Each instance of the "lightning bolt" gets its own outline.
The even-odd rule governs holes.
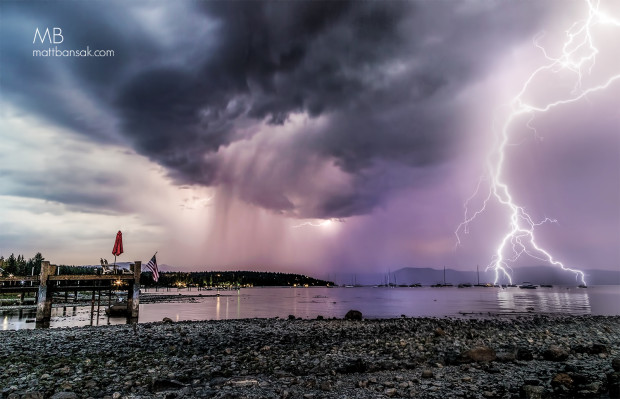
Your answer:
[[[322,220],[322,221],[318,223],[312,222],[305,222],[297,225],[291,226],[292,228],[311,227],[323,227],[328,226],[335,222],[344,222],[344,220],[342,219],[329,219],[325,220]]]
[[[601,84],[584,87],[584,76],[591,75],[599,52],[592,31],[595,26],[604,26],[620,27],[620,21],[609,16],[600,11],[598,1],[586,0],[588,8],[587,19],[575,22],[566,32],[567,36],[558,58],[551,56],[538,42],[545,34],[541,34],[534,38],[534,45],[540,49],[548,62],[533,71],[509,105],[509,112],[486,160],[486,172],[479,180],[473,194],[464,203],[464,218],[455,231],[457,246],[461,244],[460,233],[468,234],[470,224],[483,212],[491,201],[495,201],[508,211],[509,228],[499,243],[487,270],[495,270],[495,284],[503,274],[512,283],[509,266],[523,255],[543,261],[573,273],[585,285],[585,276],[581,270],[568,267],[536,242],[535,230],[539,225],[557,222],[548,218],[536,222],[524,208],[515,202],[503,173],[506,159],[505,150],[510,144],[510,127],[524,116],[529,116],[524,126],[533,131],[535,138],[540,138],[532,123],[537,114],[545,113],[563,105],[576,102],[595,92],[602,91],[620,79],[620,74],[613,75]],[[571,91],[563,98],[556,101],[537,105],[528,102],[525,98],[535,80],[559,72],[568,72],[574,76],[574,85]],[[481,198],[481,205],[471,211],[470,204],[477,198]]]

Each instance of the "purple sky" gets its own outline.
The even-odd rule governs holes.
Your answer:
[[[534,71],[562,53],[567,29],[588,17],[587,1],[499,2],[474,0],[461,2],[132,2],[1,2],[0,11],[0,255],[41,253],[56,264],[96,264],[101,257],[110,259],[116,231],[123,230],[125,251],[120,261],[147,260],[158,250],[158,261],[186,270],[247,269],[290,271],[322,276],[338,272],[383,272],[409,266],[471,270],[489,264],[509,222],[506,210],[494,203],[470,227],[457,249],[455,230],[464,217],[463,205],[485,171],[485,159],[510,112],[509,105]],[[619,270],[620,264],[620,80],[578,101],[517,118],[510,126],[504,177],[515,200],[537,220],[557,219],[537,230],[538,242],[566,265],[574,268]],[[577,73],[560,69],[539,76],[522,96],[535,107],[567,98],[620,74],[620,25],[604,20],[590,30],[598,52],[595,61],[583,66],[582,86],[576,87]],[[59,50],[86,49],[114,50],[114,57],[34,57],[33,51],[57,46]],[[36,29],[62,28],[63,43],[33,43]],[[599,11],[620,21],[620,4],[602,1]],[[537,259],[523,258],[515,266],[542,264]]]

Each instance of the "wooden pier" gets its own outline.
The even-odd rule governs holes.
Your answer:
[[[0,278],[0,293],[22,293],[22,299],[27,292],[37,293],[35,301],[37,305],[36,322],[38,327],[49,327],[53,298],[55,293],[65,293],[65,299],[71,291],[77,296],[77,292],[92,292],[91,307],[91,319],[94,312],[95,292],[99,293],[99,303],[102,291],[127,290],[127,317],[129,322],[133,323],[137,322],[139,314],[139,304],[141,261],[136,261],[130,265],[131,274],[66,275],[57,275],[57,265],[51,265],[49,261],[42,261],[40,276],[20,276]],[[28,281],[32,285],[25,285]]]

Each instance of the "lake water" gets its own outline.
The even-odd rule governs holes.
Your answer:
[[[286,318],[291,314],[305,319],[319,316],[342,318],[350,308],[360,310],[366,318],[383,318],[427,316],[436,317],[485,317],[489,315],[511,316],[523,314],[588,315],[620,315],[620,286],[593,286],[586,289],[571,287],[558,287],[533,289],[472,287],[468,288],[445,287],[439,288],[424,287],[412,288],[374,288],[368,287],[338,288],[315,287],[311,288],[261,287],[248,288],[232,291],[220,291],[220,296],[215,296],[216,291],[177,290],[161,291],[148,290],[144,295],[192,296],[194,302],[141,304],[139,322],[153,322],[168,317],[176,321],[187,320],[216,320],[250,318]],[[50,327],[91,325],[90,306],[53,307]],[[0,330],[34,328],[35,308],[5,310],[0,308]],[[92,323],[98,325],[127,323],[123,317],[106,317],[102,307],[100,316],[93,319]]]

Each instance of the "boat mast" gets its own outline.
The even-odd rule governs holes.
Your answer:
[[[477,275],[478,285],[480,285],[479,274],[479,266],[477,263]]]

